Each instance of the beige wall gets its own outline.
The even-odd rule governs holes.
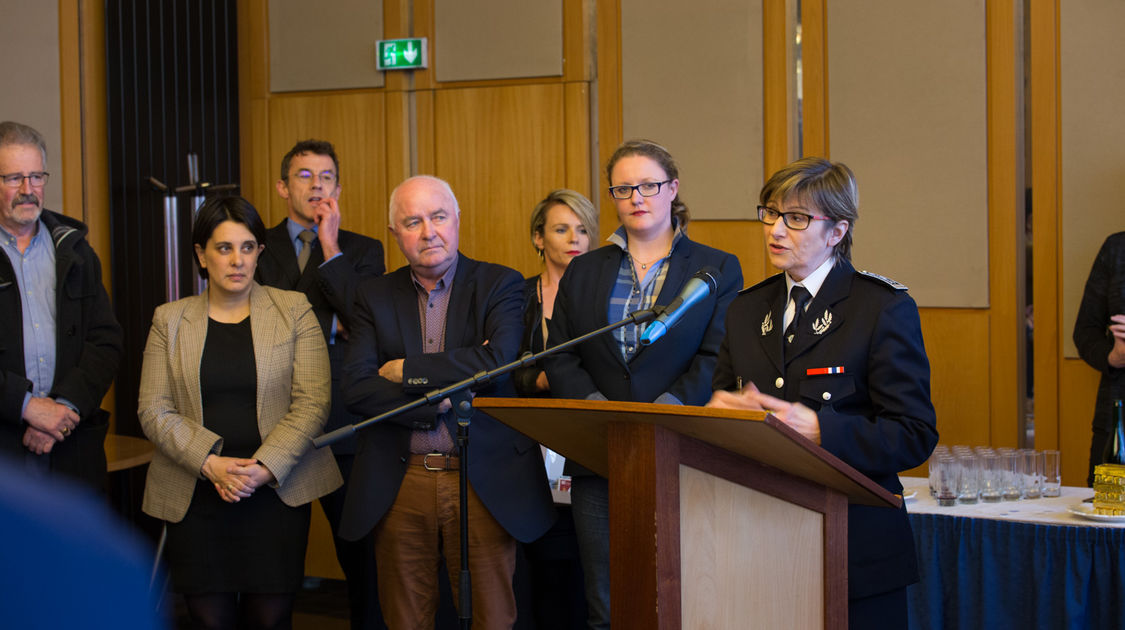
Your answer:
[[[44,135],[48,149],[48,169],[52,175],[52,183],[48,184],[45,201],[46,207],[63,212],[61,183],[63,179],[60,85],[59,3],[28,0],[5,3],[6,18],[0,22],[0,58],[7,60],[14,77],[9,79],[7,88],[0,93],[0,120],[10,120],[30,125]],[[81,208],[66,210],[81,217]],[[74,47],[76,42],[62,42],[61,46]]]
[[[922,307],[987,307],[989,303],[988,258],[987,80],[984,0],[947,0],[940,2],[884,2],[880,0],[853,0],[828,3],[829,148],[831,157],[850,165],[859,180],[861,209],[855,237],[854,264],[894,278],[910,287],[911,294]]]
[[[1096,254],[1106,236],[1125,229],[1125,119],[1120,110],[1125,98],[1125,43],[1119,28],[1125,22],[1125,4],[1116,0],[1087,0],[1061,4],[1061,65],[1062,185],[1061,211],[1063,307],[1062,330],[1064,356],[1075,359],[1078,355],[1071,336],[1085,282]]]

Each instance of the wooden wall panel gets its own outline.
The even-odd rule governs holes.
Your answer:
[[[755,221],[691,221],[688,227],[688,234],[692,240],[736,255],[742,267],[744,286],[751,286],[768,276],[763,270],[768,266],[761,224]]]
[[[87,240],[98,255],[102,270],[103,283],[111,296],[113,285],[108,163],[106,100],[105,18],[104,3],[93,0],[63,0],[58,4],[59,78],[61,138],[61,150],[48,158],[61,167],[60,176],[47,186],[62,198],[62,206],[56,208],[83,220],[89,228]],[[117,432],[115,408],[116,402],[116,388],[111,386],[101,405],[111,413],[110,433]],[[135,405],[135,401],[125,401],[125,407]],[[46,205],[52,207],[48,197]]]
[[[1058,445],[1043,445],[1036,448],[1057,448],[1062,452],[1061,461],[1064,485],[1082,486],[1086,484],[1093,418],[1099,373],[1079,359],[1063,359],[1060,364],[1059,383],[1060,397]]]
[[[340,161],[341,211],[343,228],[375,237],[387,244],[387,186],[385,172],[386,161],[385,96],[377,91],[321,95],[275,96],[269,102],[269,141],[270,187],[278,179],[281,158],[296,142],[310,138],[326,139],[334,144]],[[267,210],[262,216],[271,227],[287,216],[284,202],[273,190]]]
[[[1038,448],[1053,448],[1059,444],[1060,427],[1060,401],[1071,397],[1060,390],[1061,336],[1061,309],[1059,280],[1062,225],[1060,215],[1061,176],[1059,106],[1060,94],[1058,24],[1059,0],[1037,0],[1030,3],[1030,92],[1031,106],[1030,137],[1035,138],[1030,147],[1031,167],[1033,250],[1034,349],[1035,443]],[[1064,467],[1080,454],[1068,450],[1061,454]],[[1081,455],[1085,459],[1089,449],[1088,445]]]
[[[1026,404],[1026,319],[1025,312],[1027,276],[1024,219],[1024,161],[1023,122],[1024,88],[1022,67],[1023,59],[1023,13],[1012,0],[988,1],[986,19],[988,86],[988,198],[989,322],[989,359],[991,443],[996,446],[1022,446],[1021,435],[1025,424]]]
[[[566,181],[566,151],[563,85],[555,84],[469,89],[443,90],[435,92],[434,124],[435,128],[435,174],[449,181],[461,207],[461,250],[469,256],[512,266],[528,276],[539,269],[538,259],[527,235],[528,218],[533,207],[548,192]]]
[[[982,309],[948,309],[922,308],[920,312],[925,345],[930,362],[932,399],[937,413],[940,442],[948,444],[1015,446],[1011,441],[1001,441],[990,435],[989,326],[989,312]]]

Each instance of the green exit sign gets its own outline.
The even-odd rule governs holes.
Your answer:
[[[427,67],[427,39],[423,38],[380,40],[376,42],[377,54],[377,70],[383,71],[392,70],[418,69]]]

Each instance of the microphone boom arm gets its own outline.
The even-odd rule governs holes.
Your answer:
[[[525,352],[516,360],[491,370],[482,371],[472,376],[442,388],[433,390],[424,394],[419,398],[382,414],[367,419],[355,424],[351,424],[314,438],[313,443],[316,448],[323,448],[374,424],[397,416],[424,405],[437,403],[464,390],[474,390],[488,384],[494,379],[537,361],[542,358],[629,324],[641,324],[651,321],[664,310],[661,306],[632,312],[622,320],[548,348],[538,353]]]

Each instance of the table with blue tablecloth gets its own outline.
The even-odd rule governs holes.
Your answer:
[[[981,628],[1013,628],[1088,629],[1125,628],[1125,522],[1088,519],[1070,512],[1093,494],[1089,488],[1063,487],[1060,497],[941,507],[930,495],[926,479],[902,477],[920,565],[921,582],[908,588],[910,629]]]

